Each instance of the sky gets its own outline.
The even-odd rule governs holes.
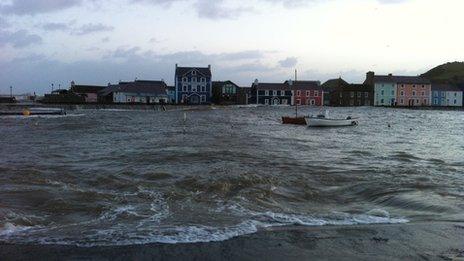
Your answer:
[[[281,82],[294,77],[294,70],[298,71],[298,80],[319,80],[323,82],[328,79],[341,77],[350,82],[362,82],[367,71],[374,71],[378,74],[418,75],[442,63],[464,60],[464,36],[462,32],[464,1],[460,0],[216,0],[0,0],[0,94],[8,94],[11,85],[15,93],[35,92],[39,94],[50,92],[52,83],[56,87],[68,88],[71,81],[81,84],[94,84],[103,85],[136,79],[157,80],[163,79],[169,84],[173,84],[175,66],[212,66],[213,80],[231,80],[242,86],[250,86],[254,79],[264,82]]]

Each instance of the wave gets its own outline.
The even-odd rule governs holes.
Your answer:
[[[274,227],[293,226],[343,226],[377,224],[397,224],[410,222],[404,218],[392,218],[387,211],[375,209],[364,214],[358,214],[336,213],[326,216],[311,216],[295,214],[267,212],[261,213],[254,213],[248,219],[237,224],[223,227],[218,226],[200,225],[174,226],[165,226],[145,227],[142,231],[147,232],[144,234],[138,234],[140,230],[128,228],[128,231],[122,231],[120,227],[115,227],[100,229],[91,233],[81,231],[74,240],[71,236],[50,236],[48,229],[41,227],[17,227],[9,223],[5,225],[3,230],[0,230],[0,242],[3,241],[10,243],[23,242],[30,243],[64,245],[74,245],[82,247],[135,245],[154,243],[164,243],[169,244],[225,241],[235,237],[256,233],[262,229],[266,229]],[[115,214],[128,213],[136,216],[132,207],[123,207],[115,210]],[[240,207],[235,210],[240,211]],[[60,229],[58,226],[54,229]]]

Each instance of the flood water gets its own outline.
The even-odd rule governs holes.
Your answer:
[[[462,111],[429,111],[374,108],[330,108],[332,116],[360,116],[360,125],[356,127],[323,129],[281,125],[280,116],[294,113],[291,107],[271,107],[245,108],[231,107],[227,108],[159,112],[155,111],[87,110],[74,111],[66,116],[30,117],[0,117],[0,242],[52,244],[95,245],[123,245],[159,242],[171,243],[219,241],[275,226],[298,225],[309,226],[415,222],[419,221],[464,220],[464,115]],[[303,108],[299,110],[306,114],[317,114],[317,109]]]

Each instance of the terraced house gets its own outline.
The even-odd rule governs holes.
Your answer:
[[[211,66],[205,67],[179,67],[176,63],[175,78],[176,103],[189,104],[210,104],[212,101],[212,77]]]
[[[463,107],[463,91],[456,86],[448,84],[432,84],[432,106],[455,107]]]
[[[293,103],[297,105],[302,105],[321,106],[323,102],[324,96],[323,90],[319,81],[294,81],[290,80],[285,82],[285,84],[289,85],[293,93]]]
[[[388,76],[377,75],[373,72],[368,72],[367,74],[366,81],[363,83],[365,84],[373,86],[374,90],[374,106],[396,106],[397,90],[397,84],[393,78],[392,74],[386,75]]]
[[[256,79],[251,88],[251,103],[266,105],[293,105],[293,95],[291,87],[288,83],[261,83]]]
[[[405,106],[410,107],[427,106],[431,106],[431,82],[427,79],[416,76],[395,76],[391,74],[387,75],[375,75],[374,72],[368,72],[365,83],[374,87],[374,106]]]

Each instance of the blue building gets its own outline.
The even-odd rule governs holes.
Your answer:
[[[432,106],[453,107],[463,107],[463,91],[456,86],[448,84],[432,84]]]
[[[212,101],[212,79],[211,66],[206,67],[179,67],[176,63],[175,80],[175,93],[176,103],[187,104],[210,104]]]

